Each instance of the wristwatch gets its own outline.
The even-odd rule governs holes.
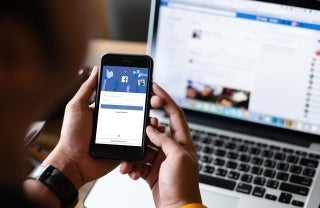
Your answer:
[[[61,202],[61,207],[64,208],[69,208],[73,207],[77,204],[78,200],[78,191],[74,186],[70,180],[57,169],[54,167],[50,165],[39,165],[29,174],[28,178],[38,180],[42,182],[44,184],[58,196]]]

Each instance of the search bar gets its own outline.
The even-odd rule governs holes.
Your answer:
[[[179,3],[173,2],[169,2],[168,6],[173,8],[180,9],[197,12],[204,13],[205,13],[222,16],[234,17],[236,16],[236,12],[224,11],[214,9],[210,9],[200,6],[194,6],[184,5]]]

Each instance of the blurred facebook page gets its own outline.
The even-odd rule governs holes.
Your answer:
[[[269,4],[261,6],[262,2],[246,1],[200,1],[189,5],[185,2],[173,1],[163,1],[160,11],[161,15],[158,23],[156,45],[160,46],[155,52],[155,68],[154,77],[164,88],[169,89],[172,96],[184,107],[193,109],[197,108],[197,103],[190,101],[193,92],[188,93],[191,88],[197,88],[201,91],[209,87],[218,95],[227,89],[238,93],[235,99],[242,100],[246,99],[247,103],[241,106],[249,111],[265,115],[270,115],[313,123],[319,123],[319,116],[315,117],[305,115],[305,96],[309,84],[310,64],[315,58],[315,52],[319,39],[319,24],[312,24],[320,14],[313,15],[308,11],[301,11],[299,17],[292,15],[293,13],[275,5]],[[212,105],[201,104],[202,110],[207,111]],[[293,21],[298,18],[304,21],[304,23]],[[254,4],[261,4],[255,8]],[[269,12],[264,14],[264,9]],[[320,109],[320,105],[315,107]]]

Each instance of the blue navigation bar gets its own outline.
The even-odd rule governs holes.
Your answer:
[[[143,110],[143,106],[136,106],[120,105],[113,105],[105,104],[101,104],[101,108],[104,109],[111,109],[126,110],[134,110],[141,111]]]
[[[285,25],[289,26],[302,28],[316,30],[320,30],[320,25],[318,24],[314,24],[302,22],[300,22],[289,20],[275,18],[271,17],[255,15],[251,14],[241,13],[236,13],[236,17],[239,18],[248,19],[258,21],[271,23]]]

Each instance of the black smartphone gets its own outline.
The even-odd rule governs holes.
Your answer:
[[[103,158],[127,160],[139,160],[144,154],[146,141],[147,137],[145,131],[149,121],[150,102],[153,64],[152,58],[146,55],[117,54],[109,53],[102,56],[96,94],[93,128],[93,133],[90,148],[90,152],[94,157]]]

